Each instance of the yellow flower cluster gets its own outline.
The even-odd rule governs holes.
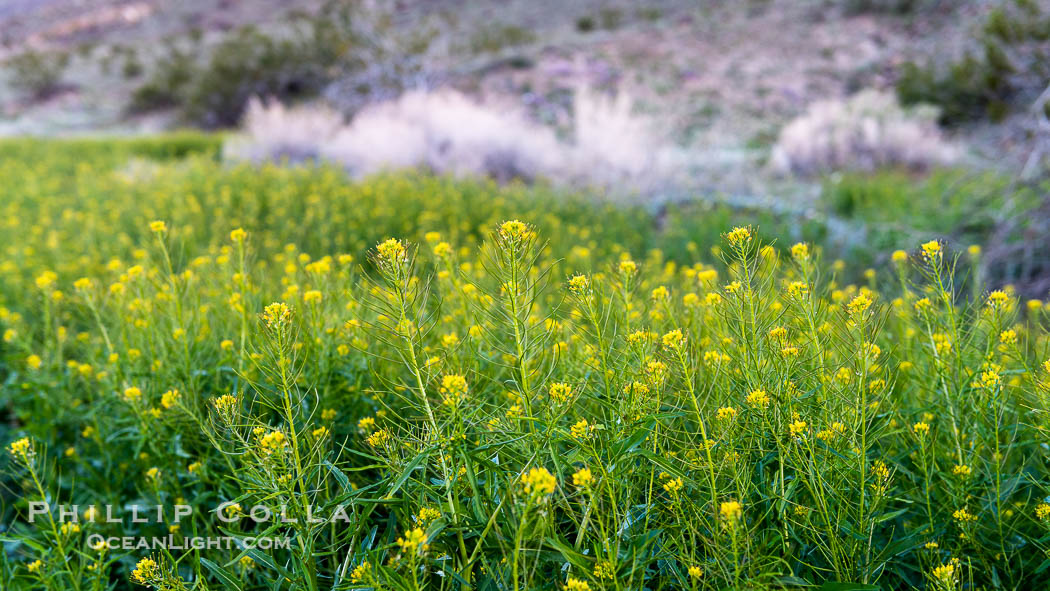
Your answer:
[[[32,453],[32,444],[28,437],[23,437],[23,438],[16,440],[9,445],[9,452],[15,456],[24,458]]]
[[[735,408],[731,407],[723,407],[718,409],[716,415],[719,420],[726,421],[731,420],[737,416],[738,412]]]
[[[729,244],[733,246],[740,246],[750,241],[752,234],[750,227],[736,227],[726,234],[726,239]]]
[[[421,528],[417,527],[408,531],[401,537],[396,542],[405,554],[412,556],[418,555],[424,553],[429,547],[426,532]]]
[[[672,498],[677,497],[681,490],[683,489],[684,485],[682,478],[676,478],[674,479],[670,479],[663,484],[663,488]]]
[[[351,583],[360,584],[367,582],[368,575],[372,565],[368,561],[364,561],[354,568],[351,573]]]
[[[212,400],[212,404],[220,413],[231,412],[236,408],[239,402],[238,398],[231,394],[226,394]]]
[[[398,239],[390,238],[380,243],[376,248],[376,251],[380,260],[389,265],[399,265],[407,260],[407,250],[404,244]]]
[[[258,440],[260,451],[264,454],[271,454],[283,450],[286,445],[286,437],[284,432],[273,430],[259,435]]]
[[[942,246],[940,242],[936,240],[931,240],[921,245],[923,256],[927,261],[936,261],[942,254]]]
[[[557,482],[555,478],[546,468],[538,467],[530,470],[522,476],[522,482],[526,493],[543,496],[552,494],[556,488]]]
[[[291,320],[292,312],[290,307],[283,302],[276,302],[266,306],[261,317],[268,328],[275,329],[288,324]]]
[[[573,474],[573,484],[579,488],[588,488],[593,482],[593,475],[590,469],[586,468],[582,468]]]
[[[754,390],[747,395],[746,402],[751,406],[757,408],[764,408],[769,406],[771,400],[767,393],[763,390]]]
[[[141,585],[151,585],[161,577],[161,572],[160,567],[154,559],[148,557],[140,560],[136,565],[132,573],[131,577],[133,581]]]
[[[162,393],[161,405],[166,409],[171,409],[177,404],[181,396],[178,390],[172,389]]]
[[[573,390],[569,384],[561,382],[551,384],[549,390],[549,394],[552,400],[557,404],[563,404],[567,402],[572,398]]]
[[[933,579],[943,584],[949,584],[954,582],[956,575],[956,562],[950,562],[936,567],[935,567],[931,573]]]
[[[443,397],[444,404],[451,406],[456,406],[463,402],[466,398],[468,393],[468,385],[464,376],[456,374],[450,374],[442,377],[441,384],[439,392]]]
[[[591,426],[586,419],[581,419],[573,425],[570,430],[571,436],[575,439],[584,439],[590,434]]]
[[[734,522],[742,518],[743,512],[743,507],[741,503],[737,501],[727,501],[721,503],[719,509],[719,513],[722,519],[729,522]]]
[[[528,226],[524,223],[518,220],[511,220],[502,223],[499,229],[499,232],[502,237],[513,240],[520,240],[526,237],[529,232]]]

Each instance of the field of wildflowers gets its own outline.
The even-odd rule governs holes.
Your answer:
[[[693,231],[658,231],[644,210],[565,197],[542,188],[394,174],[355,182],[328,168],[225,167],[208,154],[208,141],[189,142],[193,157],[142,160],[129,166],[127,150],[101,144],[54,150],[16,141],[0,145],[0,389],[3,489],[0,493],[1,589],[565,589],[765,589],[882,590],[1043,589],[1050,578],[1050,419],[1050,342],[1045,302],[1016,300],[1009,287],[983,285],[968,270],[981,251],[932,240],[892,254],[892,264],[853,284],[816,242],[770,245],[750,219],[731,220],[716,211],[679,225]],[[128,537],[175,540],[166,548],[125,548],[108,541]],[[244,541],[229,547],[180,547],[179,539],[224,537]],[[162,519],[135,520],[132,506],[163,507]],[[246,543],[267,536],[288,538],[287,548]],[[175,521],[176,505],[195,509]]]

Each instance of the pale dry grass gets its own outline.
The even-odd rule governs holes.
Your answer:
[[[324,148],[334,137],[344,123],[342,114],[321,104],[314,104],[295,107],[288,107],[275,100],[265,101],[257,97],[249,102],[242,123],[242,134],[226,142],[224,146],[224,157],[233,160],[245,160],[256,163],[267,161],[282,161],[299,162],[319,159]]]
[[[903,108],[894,95],[873,90],[865,90],[844,101],[838,100],[819,101],[811,105],[806,113],[784,127],[773,149],[772,163],[776,171],[806,176],[845,170],[870,171],[886,167],[900,167],[916,170],[924,170],[937,165],[951,164],[959,157],[959,150],[946,140],[937,125],[937,113],[932,107]]]
[[[227,158],[254,162],[319,160],[339,164],[358,177],[391,170],[417,168],[458,176],[487,176],[501,181],[546,179],[561,185],[597,187],[622,192],[647,192],[672,182],[685,160],[683,153],[669,143],[653,119],[636,113],[628,95],[607,96],[581,87],[574,98],[575,118],[567,137],[559,137],[553,129],[532,121],[510,101],[492,96],[479,101],[455,91],[408,92],[397,99],[368,106],[345,125],[337,112],[320,104],[290,108],[275,102],[252,101],[244,121],[241,135],[231,140],[224,152]]]

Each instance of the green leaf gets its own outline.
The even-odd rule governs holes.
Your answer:
[[[407,481],[413,471],[426,459],[429,454],[430,450],[424,450],[424,451],[416,455],[406,466],[402,472],[394,482],[391,488],[388,492],[386,496],[393,496]]]
[[[904,508],[880,515],[875,519],[875,523],[881,523],[895,518],[907,512],[910,509]]]
[[[799,577],[793,576],[785,576],[777,579],[777,582],[782,585],[787,586],[811,587],[814,585],[806,580]]]
[[[241,586],[236,577],[225,568],[208,559],[201,557],[200,560],[201,564],[212,573],[215,577],[221,581],[225,588],[241,590]]]
[[[653,425],[653,420],[648,420],[645,425],[636,430],[626,439],[619,443],[617,447],[612,454],[612,458],[617,458],[622,455],[635,451],[648,437]]]
[[[350,485],[348,478],[343,472],[329,461],[325,460],[322,464],[329,469],[329,471],[337,481],[344,491],[352,488]]]
[[[585,556],[577,551],[566,542],[549,536],[546,541],[551,546],[557,550],[565,560],[577,568],[588,572],[593,567],[590,565],[591,561]]]
[[[842,582],[826,582],[816,589],[819,591],[881,591],[881,588],[877,586],[858,583]]]
[[[663,471],[675,477],[680,477],[689,479],[691,481],[692,479],[682,471],[680,467],[675,465],[666,459],[655,454],[648,450],[642,450],[641,455],[652,462]]]

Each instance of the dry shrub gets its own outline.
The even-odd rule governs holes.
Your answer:
[[[903,108],[894,95],[873,90],[865,90],[844,101],[836,100],[821,101],[811,105],[806,114],[795,119],[783,129],[773,150],[772,163],[779,172],[809,175],[848,170],[871,171],[886,167],[901,167],[914,170],[923,170],[935,165],[947,164],[957,159],[957,150],[946,141],[937,125],[937,110],[927,106]]]
[[[544,175],[558,165],[559,142],[552,131],[532,123],[512,107],[506,105],[477,103],[458,93],[448,91],[431,93],[409,92],[396,100],[367,107],[355,116],[349,125],[339,131],[322,153],[327,159],[343,164],[356,174],[368,174],[389,168],[423,167],[437,172],[458,175],[485,175],[501,180],[516,178],[532,179]]]
[[[256,97],[249,101],[242,122],[243,134],[226,142],[223,151],[225,157],[234,160],[245,160],[257,163],[269,161],[287,161],[295,163],[319,159],[325,146],[330,142],[343,125],[343,118],[341,114],[323,105],[314,104],[288,108],[276,100],[264,101]]]
[[[577,182],[609,188],[619,187],[628,191],[649,193],[671,184],[684,168],[685,158],[683,151],[671,145],[666,130],[661,129],[653,118],[636,113],[628,96],[622,93],[613,97],[582,88],[577,90],[574,100],[574,143],[571,152],[571,168]]]
[[[328,108],[315,106],[287,108],[273,101],[268,105],[256,99],[250,104],[243,126],[244,135],[230,141],[227,157],[255,162],[278,160],[302,161],[314,158],[340,164],[357,177],[386,170],[416,168],[460,176],[487,176],[499,180],[544,178],[565,185],[588,185],[628,192],[646,192],[667,182],[680,158],[678,151],[666,145],[652,120],[634,113],[628,96],[607,97],[582,88],[577,92],[574,104],[575,116],[569,139],[560,139],[553,129],[534,122],[508,101],[490,98],[481,103],[455,91],[409,92],[395,100],[374,104],[359,111],[345,126],[338,114]]]

